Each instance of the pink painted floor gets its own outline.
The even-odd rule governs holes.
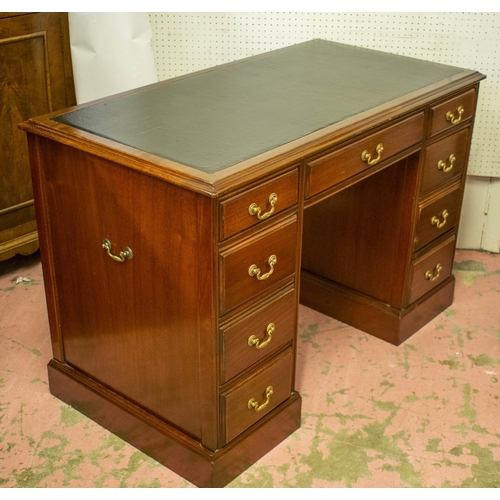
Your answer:
[[[303,397],[303,420],[301,428],[231,483],[228,487],[390,487],[500,487],[500,255],[469,251],[457,251],[455,268],[457,282],[454,305],[400,346],[395,347],[304,307],[300,311],[297,386]],[[0,262],[0,487],[193,487],[189,483],[49,394],[46,367],[51,353],[41,269],[38,255]],[[16,284],[18,276],[30,279]]]

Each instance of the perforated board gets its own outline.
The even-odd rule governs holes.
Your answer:
[[[500,13],[339,13],[327,12],[303,13],[149,13],[154,37],[152,41],[159,79],[161,80],[316,38],[320,38],[422,59],[479,71],[488,77],[481,83],[468,174],[500,178],[500,156],[496,150],[500,135]]]

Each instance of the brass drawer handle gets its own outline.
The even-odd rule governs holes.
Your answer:
[[[452,170],[456,158],[454,154],[450,154],[447,161],[441,160],[438,163],[438,170],[442,170],[445,174],[446,173]]]
[[[270,323],[267,327],[266,331],[267,333],[267,337],[268,337],[266,341],[261,343],[259,339],[254,335],[250,336],[248,339],[248,344],[250,347],[254,346],[258,349],[262,349],[270,343],[272,339],[272,333],[273,333],[275,329],[275,325],[274,323]]]
[[[461,105],[457,109],[458,116],[454,116],[456,115],[451,111],[446,112],[446,120],[450,122],[450,123],[454,125],[459,123],[465,110]]]
[[[257,412],[258,412],[262,410],[268,405],[270,401],[270,397],[272,396],[273,392],[273,388],[272,386],[268,386],[265,392],[266,400],[265,402],[260,405],[257,401],[253,398],[248,401],[248,407],[251,411],[253,409]]]
[[[271,268],[270,271],[265,274],[264,273],[261,277],[261,270],[255,264],[251,265],[248,271],[249,275],[252,276],[256,276],[258,280],[264,280],[268,278],[272,274],[274,270],[274,266],[277,262],[277,258],[275,255],[271,255],[268,259],[268,264]]]
[[[248,211],[250,215],[257,215],[259,220],[263,220],[269,218],[274,212],[276,203],[278,198],[276,193],[272,193],[269,197],[269,203],[271,206],[271,210],[261,215],[261,209],[256,203],[252,203],[249,207]]]
[[[440,263],[438,263],[434,269],[433,271],[428,270],[425,274],[425,279],[430,281],[432,282],[439,278],[442,267]]]
[[[131,249],[129,247],[125,247],[120,253],[118,256],[111,253],[111,248],[112,246],[110,241],[106,238],[103,240],[102,247],[107,251],[107,255],[117,262],[124,262],[125,260],[129,260],[133,258],[133,253]]]
[[[378,155],[376,158],[372,159],[372,155],[366,150],[362,151],[361,157],[362,161],[367,163],[368,165],[372,166],[377,164],[381,159],[381,154],[384,149],[382,143],[381,143],[376,146],[376,152]]]
[[[431,219],[431,224],[436,226],[439,229],[445,226],[447,218],[449,215],[448,211],[446,209],[438,216],[433,216]],[[442,221],[439,219],[442,218]]]

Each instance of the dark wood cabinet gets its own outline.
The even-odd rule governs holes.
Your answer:
[[[72,73],[67,13],[0,13],[0,260],[5,260],[16,254],[30,254],[38,248],[38,240],[27,144],[25,134],[17,128],[19,124],[29,118],[76,104]]]
[[[199,486],[223,486],[300,427],[301,399],[294,386],[299,301],[397,346],[452,303],[454,286],[452,266],[480,73],[324,41],[315,40],[40,117],[26,122],[33,177],[54,358],[49,363],[50,392]]]

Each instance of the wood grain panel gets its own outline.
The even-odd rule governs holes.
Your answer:
[[[21,130],[17,129],[17,125],[30,117],[40,115],[51,111],[50,104],[48,78],[46,70],[45,37],[43,33],[24,37],[13,37],[0,40],[0,59],[2,66],[0,73],[0,93],[2,97],[2,105],[0,109],[0,161],[2,167],[0,171],[0,209],[32,199],[32,192],[29,161],[25,135]]]
[[[209,373],[216,367],[199,365],[201,338],[211,341],[213,328],[212,291],[213,268],[212,239],[212,205],[209,199],[137,173],[97,157],[47,141],[43,150],[46,214],[49,221],[61,327],[67,363],[77,368],[198,439],[201,435],[199,383],[204,369]],[[109,238],[115,255],[128,246],[133,250],[133,259],[115,263],[101,246],[104,238]],[[115,189],[119,178],[120,190]]]
[[[399,252],[405,252],[408,242],[400,240],[401,228],[406,226],[411,218],[412,205],[412,196],[405,196],[405,188],[407,172],[407,160],[403,160],[307,209],[304,213],[302,259],[302,268],[310,272],[389,304],[391,300],[393,285],[401,276],[402,269],[398,265]]]
[[[5,246],[0,246],[0,261],[17,253],[25,253],[29,250],[33,251],[38,247],[33,242],[33,234],[29,232],[31,240],[23,247],[23,237],[27,235],[23,228],[35,219],[34,210],[23,210],[24,206],[33,200],[30,168],[25,134],[17,126],[28,119],[75,103],[69,44],[69,36],[66,13],[36,13],[20,15],[13,14],[0,17],[0,93],[1,97],[0,114],[0,227],[13,229],[11,241],[7,241]]]

